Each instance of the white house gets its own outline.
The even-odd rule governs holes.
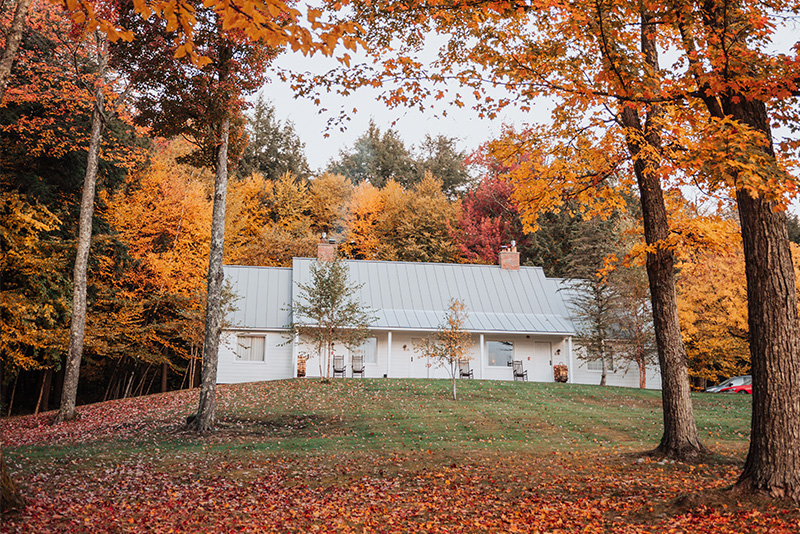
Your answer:
[[[468,314],[466,329],[472,334],[471,365],[475,379],[513,380],[511,361],[521,361],[530,381],[554,382],[553,366],[562,363],[568,366],[570,382],[598,384],[601,374],[573,356],[574,327],[559,289],[561,280],[545,277],[541,267],[519,267],[519,253],[514,249],[501,252],[499,265],[447,264],[346,260],[351,281],[360,287],[354,297],[372,310],[377,319],[370,326],[374,336],[357,349],[364,354],[366,378],[449,378],[448,371],[435,366],[413,350],[415,341],[435,333],[453,299],[464,301]],[[288,333],[292,301],[298,297],[297,283],[308,284],[310,264],[318,259],[294,258],[292,268],[225,266],[225,276],[238,298],[234,310],[227,318],[221,341],[217,379],[220,384],[292,378],[298,376],[298,355],[305,353],[302,339],[291,339]],[[637,385],[637,374],[609,373],[608,385]],[[320,243],[317,257],[322,261],[335,255],[334,244]],[[305,376],[319,376],[319,362],[316,356],[305,365]],[[338,347],[335,352],[344,356],[350,376],[350,353],[345,347]]]

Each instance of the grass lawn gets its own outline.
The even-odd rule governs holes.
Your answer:
[[[694,407],[701,435],[714,454],[695,464],[674,463],[640,455],[656,446],[661,435],[660,392],[576,385],[480,381],[459,381],[459,402],[451,401],[449,381],[345,379],[328,383],[301,379],[274,382],[221,386],[218,391],[218,430],[201,438],[183,431],[181,421],[197,407],[198,391],[185,391],[80,407],[80,420],[52,427],[53,413],[1,420],[0,431],[8,464],[30,505],[0,524],[0,532],[479,532],[800,532],[800,513],[793,507],[740,499],[726,490],[736,479],[748,446],[750,396],[694,394]]]

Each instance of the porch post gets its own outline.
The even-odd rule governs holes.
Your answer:
[[[481,373],[480,377],[482,380],[485,376],[485,349],[484,334],[480,334],[479,340],[480,346],[480,359],[481,363],[480,367]]]
[[[297,334],[293,337],[292,346],[292,369],[293,369],[291,378],[297,378],[298,365],[298,361],[297,354],[299,338]]]
[[[387,378],[390,377],[391,364],[392,348],[392,333],[393,332],[389,331],[387,337],[387,372],[386,374]]]
[[[573,383],[573,378],[574,374],[573,365],[572,341],[571,336],[567,338],[568,363],[569,367],[568,372],[568,383]]]

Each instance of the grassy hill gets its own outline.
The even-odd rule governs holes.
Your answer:
[[[184,391],[80,407],[80,420],[57,428],[48,425],[51,414],[0,421],[3,438],[11,454],[17,449],[47,456],[69,454],[86,447],[131,450],[155,445],[177,450],[199,447],[285,452],[406,451],[411,450],[527,452],[545,454],[552,451],[616,448],[642,450],[655,447],[661,436],[662,420],[660,391],[550,383],[479,381],[459,381],[459,401],[451,400],[448,381],[436,380],[345,379],[326,383],[305,379],[219,386],[217,416],[220,430],[200,440],[180,431],[181,420],[196,409],[197,391]],[[750,397],[745,395],[700,394],[693,395],[698,428],[708,445],[737,450],[746,445],[749,433]]]
[[[218,396],[218,430],[202,437],[184,432],[181,421],[195,410],[198,392],[186,391],[80,407],[80,420],[54,427],[48,424],[53,413],[2,420],[0,430],[10,468],[33,504],[5,525],[7,532],[249,532],[496,532],[515,531],[657,532],[675,528],[686,533],[712,527],[720,532],[747,530],[769,532],[794,531],[797,513],[726,496],[720,489],[734,483],[748,443],[750,396],[697,394],[693,397],[699,430],[714,455],[694,464],[667,462],[637,454],[655,447],[661,435],[660,392],[561,384],[478,381],[459,381],[459,401],[450,400],[449,382],[432,380],[346,379],[328,383],[300,380],[220,386]],[[676,498],[685,495],[704,496],[701,501]],[[717,530],[722,517],[730,530]]]

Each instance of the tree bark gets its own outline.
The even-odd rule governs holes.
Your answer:
[[[639,187],[646,243],[656,249],[647,253],[646,266],[649,283],[657,349],[662,381],[662,402],[664,426],[664,433],[656,452],[672,457],[690,458],[706,451],[700,440],[694,417],[690,393],[686,350],[680,333],[674,267],[674,252],[666,246],[669,230],[665,204],[659,176],[654,166],[639,157],[645,142],[652,144],[656,139],[647,139],[649,133],[640,125],[636,111],[627,107],[623,113],[623,121],[626,127],[633,129],[634,133],[629,135],[628,145],[634,160],[634,167]]]
[[[20,509],[25,507],[26,501],[18,490],[13,480],[8,472],[2,448],[0,448],[0,512],[4,513],[8,511]]]
[[[216,384],[219,344],[222,321],[223,252],[224,244],[225,208],[227,184],[228,146],[230,119],[226,117],[222,122],[220,136],[220,143],[217,155],[215,179],[215,193],[213,205],[211,237],[207,283],[207,295],[204,344],[202,366],[202,376],[200,388],[200,399],[197,413],[188,426],[200,434],[215,427]]]
[[[168,366],[167,362],[163,362],[161,368],[161,382],[160,393],[166,393],[167,391]]]
[[[776,209],[775,203],[738,188],[737,199],[744,250],[748,300],[748,321],[753,385],[750,447],[737,487],[742,491],[766,493],[775,498],[788,498],[800,502],[800,327],[798,323],[797,288],[789,243],[785,213]],[[773,157],[772,139],[766,105],[762,102],[741,97],[734,104],[734,98],[723,99],[724,113],[764,133],[768,141],[766,152]]]
[[[690,394],[687,353],[680,332],[674,269],[674,253],[667,245],[669,227],[658,169],[660,164],[657,155],[661,148],[661,131],[658,123],[664,111],[658,106],[653,105],[648,108],[644,125],[640,122],[639,113],[632,107],[626,106],[619,117],[627,130],[626,141],[632,158],[640,194],[645,240],[651,249],[647,254],[646,261],[657,349],[662,381],[662,401],[664,432],[660,443],[654,452],[676,458],[692,458],[707,451],[699,439]],[[655,37],[657,30],[653,16],[643,11],[641,22],[641,49],[652,76],[656,76],[659,68]]]
[[[54,422],[56,424],[74,419],[81,361],[86,320],[87,298],[87,281],[88,259],[90,250],[96,183],[99,166],[99,158],[102,138],[104,97],[102,90],[99,86],[95,91],[95,105],[92,116],[91,136],[88,151],[88,157],[83,189],[80,213],[76,260],[73,273],[73,296],[69,343],[67,354],[66,370],[59,409]],[[104,53],[100,72],[104,72],[108,54]]]
[[[0,58],[0,102],[2,102],[10,76],[13,64],[18,52],[19,46],[21,42],[28,11],[32,0],[17,0],[14,17],[6,37],[6,46]]]
[[[641,350],[637,358],[637,361],[639,373],[639,385],[640,389],[646,389],[646,358],[644,353]]]

